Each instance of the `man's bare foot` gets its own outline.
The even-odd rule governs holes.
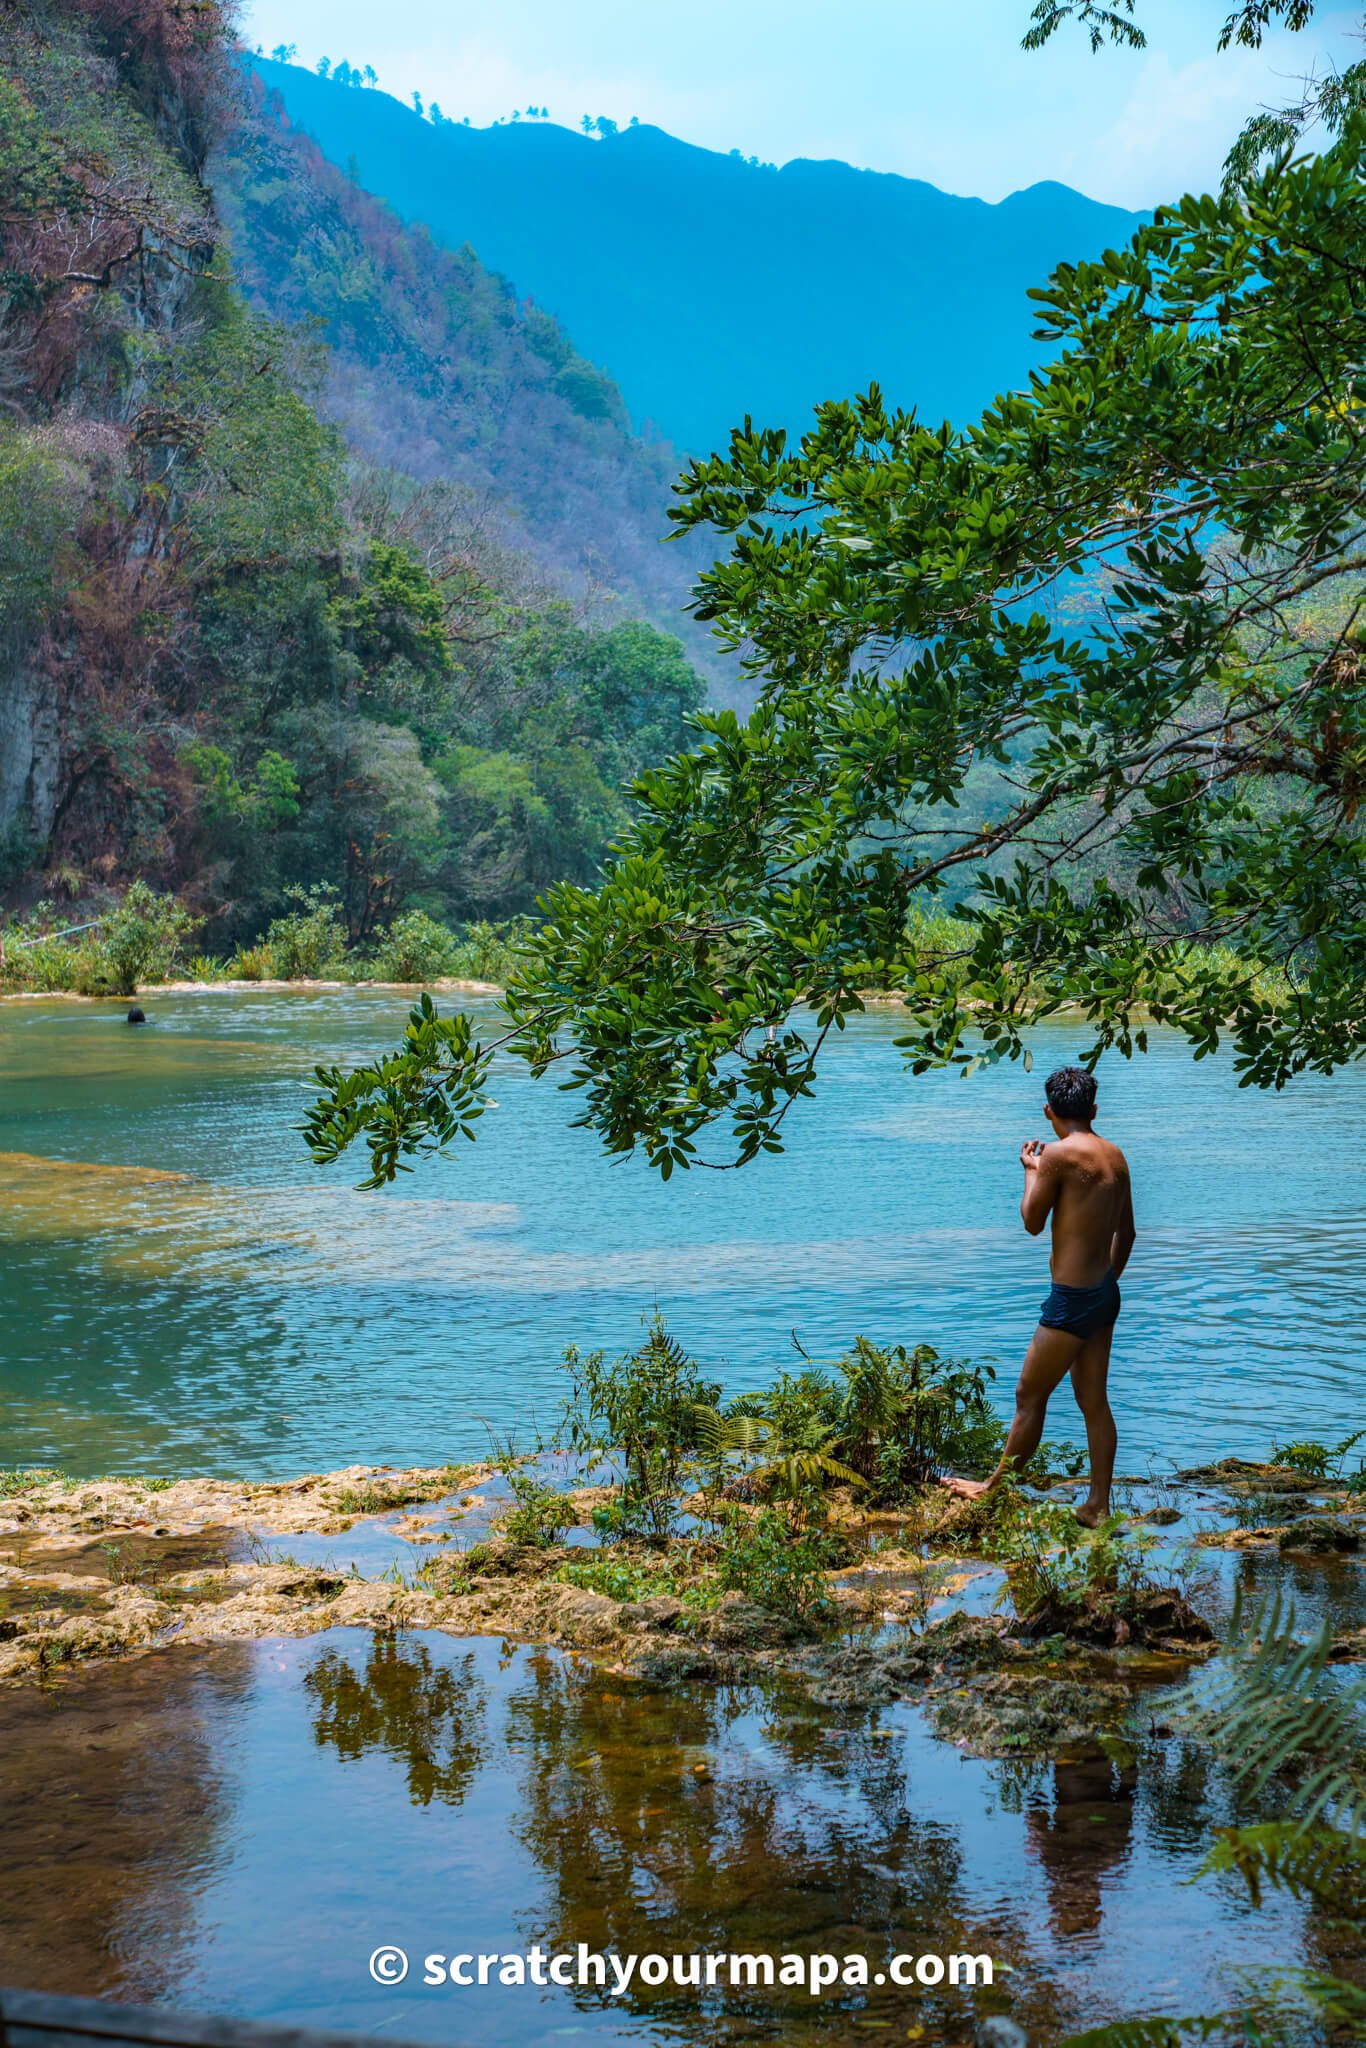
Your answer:
[[[974,1499],[982,1497],[992,1490],[992,1483],[988,1481],[979,1481],[950,1476],[944,1476],[940,1482],[946,1489],[959,1498]]]
[[[1074,1510],[1076,1518],[1081,1525],[1089,1529],[1095,1529],[1109,1517],[1110,1510],[1108,1504],[1100,1505],[1087,1501]]]

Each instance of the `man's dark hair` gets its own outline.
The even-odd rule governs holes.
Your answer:
[[[1067,1066],[1057,1070],[1049,1076],[1045,1084],[1046,1097],[1055,1114],[1068,1121],[1090,1122],[1095,1112],[1097,1085],[1093,1074],[1077,1066]]]

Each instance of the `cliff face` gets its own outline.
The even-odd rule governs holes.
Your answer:
[[[16,838],[42,842],[50,835],[56,811],[61,763],[61,730],[57,704],[46,667],[38,664],[27,647],[16,650],[0,669],[0,834],[13,845]]]
[[[151,620],[164,592],[175,468],[183,442],[160,400],[157,378],[213,261],[216,228],[201,173],[224,101],[223,24],[214,6],[173,0],[23,0],[6,9],[0,34],[0,521],[0,831],[11,874],[48,843],[93,852],[86,842],[126,826],[156,720],[146,719],[165,635]]]

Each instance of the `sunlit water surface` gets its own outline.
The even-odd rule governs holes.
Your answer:
[[[836,1355],[858,1333],[997,1360],[1004,1400],[1046,1287],[1046,1248],[1018,1225],[1020,1139],[1043,1134],[1040,1077],[1085,1042],[1078,1027],[1037,1033],[1034,1068],[910,1079],[895,1048],[896,1012],[858,1018],[830,1052],[816,1097],[789,1118],[789,1151],[736,1173],[692,1172],[663,1185],[638,1159],[608,1164],[590,1134],[568,1127],[575,1098],[508,1065],[478,1142],[376,1194],[359,1193],[347,1168],[314,1169],[295,1130],[314,1063],[364,1056],[391,1042],[407,1011],[402,994],[353,991],[157,997],[146,1029],[128,1028],[120,1006],[49,1002],[0,1005],[0,1215],[5,1275],[0,1343],[0,1465],[279,1475],[361,1461],[440,1461],[483,1452],[487,1426],[528,1439],[558,1417],[565,1346],[629,1348],[653,1304],[731,1391],[760,1383],[793,1357],[791,1333],[816,1357]],[[1114,1389],[1125,1471],[1184,1464],[1214,1453],[1264,1454],[1276,1435],[1339,1437],[1358,1420],[1366,1208],[1366,1067],[1301,1080],[1282,1096],[1238,1089],[1227,1058],[1195,1063],[1182,1041],[1158,1032],[1146,1058],[1103,1062],[1101,1124],[1131,1155],[1140,1232],[1116,1343]],[[1075,1432],[1064,1396],[1052,1434]]]

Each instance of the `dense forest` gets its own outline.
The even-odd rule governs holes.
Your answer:
[[[439,258],[287,133],[276,110],[249,103],[225,19],[215,6],[168,0],[36,0],[7,9],[0,37],[0,842],[7,901],[61,900],[73,919],[138,876],[185,898],[215,945],[250,937],[302,887],[337,887],[349,937],[364,942],[408,904],[454,919],[518,913],[557,874],[588,878],[627,814],[621,787],[643,764],[678,746],[704,688],[677,641],[643,620],[668,609],[667,584],[639,536],[666,458],[631,439],[613,386],[471,257]],[[417,408],[431,399],[441,427],[418,431]],[[224,215],[248,252],[239,271]]]

